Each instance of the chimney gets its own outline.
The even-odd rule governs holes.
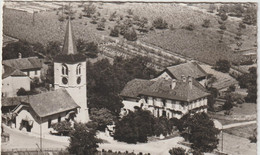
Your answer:
[[[192,89],[192,84],[193,86],[192,81],[192,77],[190,76],[188,76],[188,83],[190,88]]]
[[[22,58],[22,54],[20,53],[18,53],[18,58],[21,59]]]
[[[171,88],[172,89],[174,89],[176,85],[176,79],[172,79]]]
[[[182,75],[181,78],[182,81],[185,82],[186,82],[186,78],[185,75]]]

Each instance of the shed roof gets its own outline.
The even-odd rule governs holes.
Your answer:
[[[2,107],[12,106],[16,106],[20,104],[22,102],[28,102],[28,97],[26,96],[18,96],[16,97],[2,97],[1,102]]]

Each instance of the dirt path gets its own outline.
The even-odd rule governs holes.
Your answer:
[[[250,121],[246,122],[236,123],[225,125],[224,124],[223,129],[226,129],[235,127],[247,125],[252,124],[258,123],[257,122],[255,119],[254,121]]]

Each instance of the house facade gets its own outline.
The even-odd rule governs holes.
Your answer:
[[[120,94],[123,99],[124,106],[123,111],[133,110],[138,107],[143,109],[148,110],[156,117],[164,116],[168,118],[175,118],[180,119],[184,115],[188,113],[207,112],[207,98],[209,94],[201,84],[191,77],[184,78],[180,80],[160,78],[156,80],[147,80],[135,79],[127,83],[127,84],[123,90]]]
[[[31,81],[29,77],[25,74],[19,70],[13,68],[5,65],[3,65],[2,68],[2,97],[16,97],[17,95],[17,93],[20,88],[24,88],[26,91],[30,91],[30,81]]]
[[[13,59],[3,60],[3,64],[13,68],[21,71],[26,75],[32,79],[36,77],[37,78],[41,79],[41,72],[43,60],[39,59],[38,57],[34,57],[22,58],[21,54],[19,54],[19,58],[15,59]]]

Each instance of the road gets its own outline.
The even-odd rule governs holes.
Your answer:
[[[8,149],[7,150],[19,148],[36,149],[40,146],[40,138],[32,135],[31,133],[27,133],[16,129],[12,129],[6,126],[4,126],[4,132],[9,133],[10,135],[10,141],[6,143],[2,143],[1,147],[4,150]],[[55,148],[64,149],[70,144],[67,142],[59,142],[52,140],[42,138],[42,148]],[[58,137],[57,139],[59,139]]]

